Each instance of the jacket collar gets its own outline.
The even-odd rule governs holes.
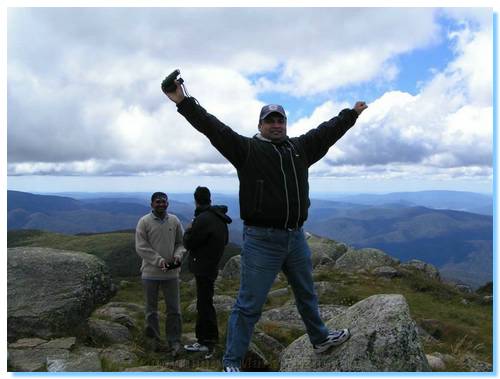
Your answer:
[[[277,144],[281,144],[287,142],[289,138],[287,135],[284,140],[279,142],[273,142],[273,141],[262,136],[261,133],[258,133],[254,135],[254,139],[255,138],[262,141]]]

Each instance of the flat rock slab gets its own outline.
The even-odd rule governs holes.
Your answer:
[[[103,370],[101,362],[100,353],[99,349],[87,347],[83,347],[71,353],[65,357],[51,357],[47,358],[47,372],[102,372]]]

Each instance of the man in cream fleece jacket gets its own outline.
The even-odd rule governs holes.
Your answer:
[[[161,192],[155,192],[151,198],[151,204],[152,212],[142,217],[137,224],[135,242],[137,254],[142,258],[141,270],[146,302],[145,316],[146,322],[145,334],[156,351],[161,349],[158,308],[158,297],[160,288],[163,294],[166,306],[166,321],[165,330],[168,344],[174,356],[180,351],[181,323],[179,292],[179,274],[180,268],[171,268],[180,264],[184,250],[183,243],[183,229],[179,220],[175,215],[167,213],[168,203],[168,198],[166,194]]]

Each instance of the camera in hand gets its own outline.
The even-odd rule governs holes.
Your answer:
[[[181,266],[181,261],[179,260],[175,260],[170,262],[165,265],[167,271],[175,269]]]
[[[183,84],[183,79],[178,77],[180,74],[180,70],[176,69],[165,78],[162,83],[161,86],[162,91],[166,94],[167,93],[175,92],[177,87],[175,81],[176,80],[178,80],[179,84]]]

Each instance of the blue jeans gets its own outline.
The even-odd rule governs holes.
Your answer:
[[[293,291],[296,300],[297,308],[305,325],[311,344],[317,344],[323,342],[327,337],[329,332],[321,319],[319,314],[317,297],[313,287],[311,254],[302,229],[290,231],[271,228],[264,228],[249,226],[244,226],[244,241],[241,256],[241,273],[239,294],[228,321],[226,348],[223,360],[224,366],[240,367],[249,345],[254,327],[261,315],[261,311],[271,287],[279,271],[283,270]]]

